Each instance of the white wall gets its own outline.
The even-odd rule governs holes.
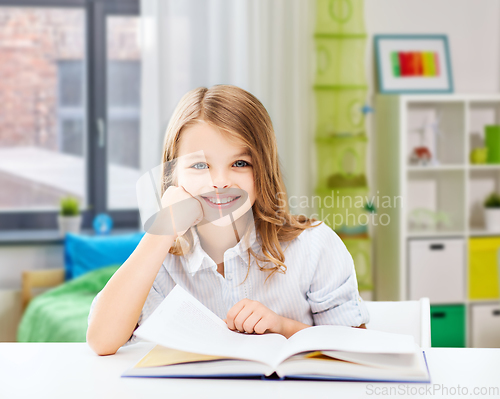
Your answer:
[[[373,34],[429,34],[434,33],[448,35],[453,72],[455,93],[495,93],[500,91],[500,1],[494,0],[365,0],[365,14],[366,28],[369,38],[366,61],[370,87],[374,88],[373,57],[373,49],[372,38]]]
[[[63,249],[62,245],[28,245],[0,246],[0,289],[21,289],[21,273],[25,270],[38,270],[64,267],[63,256]]]

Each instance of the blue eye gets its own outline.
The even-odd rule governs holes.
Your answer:
[[[203,162],[199,162],[191,166],[191,168],[198,169],[205,169],[209,166],[205,163]]]
[[[242,160],[240,160],[236,161],[233,165],[236,165],[238,167],[242,167],[249,166],[251,165],[247,162]]]

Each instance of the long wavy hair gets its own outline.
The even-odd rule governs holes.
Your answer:
[[[162,158],[163,170],[162,195],[173,182],[171,178],[164,178],[173,175],[170,170],[165,169],[174,166],[173,160],[177,158],[180,138],[183,129],[203,121],[218,129],[230,139],[238,139],[251,151],[256,199],[252,207],[256,232],[260,235],[263,258],[249,247],[248,252],[250,266],[250,256],[254,256],[260,269],[270,273],[266,280],[276,272],[286,273],[285,256],[280,243],[290,241],[300,235],[303,230],[311,228],[316,220],[302,215],[290,215],[287,195],[280,168],[276,138],[270,117],[262,103],[250,93],[238,87],[230,85],[215,85],[210,88],[200,87],[185,94],[178,104],[169,122],[165,135]],[[178,237],[169,252],[180,256],[193,248],[193,238],[189,228],[181,241]],[[263,262],[264,266],[260,265],[259,261]]]

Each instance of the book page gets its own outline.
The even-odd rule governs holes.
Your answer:
[[[349,361],[344,361],[332,358],[325,355],[299,355],[291,357],[282,363],[277,367],[276,372],[279,376],[284,377],[302,376],[303,377],[313,376],[325,379],[351,379],[359,381],[368,381],[372,380],[387,381],[403,381],[430,382],[430,377],[425,362],[423,352],[419,351],[418,353],[402,355],[410,357],[412,364],[408,367],[374,367],[370,365],[353,363]],[[381,355],[384,356],[399,356],[397,355]]]
[[[169,365],[196,362],[208,361],[228,359],[225,357],[205,355],[182,351],[157,345],[134,366],[135,368],[154,367],[165,366]]]
[[[301,330],[288,339],[280,359],[282,361],[291,356],[300,352],[311,351],[336,350],[346,352],[371,353],[391,353],[408,354],[416,352],[416,346],[413,337],[409,335],[389,333],[373,330],[331,325],[323,325],[321,326],[315,326]]]
[[[177,285],[147,320],[141,324],[134,334],[140,338],[170,348],[193,353],[257,361],[274,367],[287,339],[280,334],[268,334],[258,335],[235,332],[228,329],[227,324],[181,287]]]
[[[416,363],[415,354],[408,354],[368,353],[333,351],[322,351],[320,352],[316,352],[333,358],[342,360],[374,367],[394,369],[408,369],[416,367]]]

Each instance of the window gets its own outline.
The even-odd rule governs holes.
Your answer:
[[[89,228],[96,213],[107,212],[113,217],[116,227],[138,227],[139,221],[135,191],[135,184],[140,174],[139,156],[140,98],[140,62],[138,0],[47,0],[0,0],[0,123],[0,230],[27,229],[55,229],[60,198],[69,195],[77,197],[84,211],[84,227]]]

